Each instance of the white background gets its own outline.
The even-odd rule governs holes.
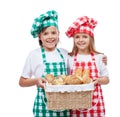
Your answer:
[[[70,51],[72,47],[72,39],[68,39],[65,35],[65,32],[70,24],[80,16],[86,15],[92,17],[98,21],[98,25],[95,29],[95,42],[97,50],[103,52],[107,55],[108,59],[108,68],[110,76],[110,84],[102,86],[105,100],[106,110],[106,117],[116,117],[120,116],[120,108],[119,110],[120,98],[119,92],[120,86],[120,80],[119,71],[120,59],[119,55],[120,45],[119,41],[120,39],[120,15],[119,10],[120,12],[119,0],[63,0],[65,1],[59,0],[3,0],[0,4],[0,71],[1,75],[0,82],[0,117],[33,117],[32,112],[33,104],[36,93],[36,87],[23,88],[18,85],[19,78],[21,74],[26,58],[29,52],[34,49],[39,47],[37,39],[33,39],[30,33],[31,26],[34,18],[38,17],[42,13],[44,13],[49,10],[53,9],[57,11],[59,15],[60,42],[58,46],[66,49]]]

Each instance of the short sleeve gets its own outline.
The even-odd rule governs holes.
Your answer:
[[[107,67],[108,66],[104,64],[102,60],[103,56],[101,53],[99,57],[100,57],[100,62],[99,60],[100,64],[100,77],[104,77],[104,76],[108,77],[109,75]]]
[[[31,61],[31,54],[29,54],[25,62],[21,76],[25,78],[31,78],[32,74]]]

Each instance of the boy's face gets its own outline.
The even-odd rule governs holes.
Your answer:
[[[53,26],[49,26],[51,27],[47,27],[45,30],[41,31],[40,36],[39,35],[41,42],[42,40],[42,45],[45,49],[47,51],[51,51],[55,49],[57,44],[59,40],[59,33],[57,28]]]

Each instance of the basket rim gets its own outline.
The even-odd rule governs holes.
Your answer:
[[[88,84],[72,85],[49,85],[47,82],[45,86],[45,91],[48,92],[74,92],[79,91],[77,92],[82,91],[90,91],[94,90],[94,83],[93,82]]]

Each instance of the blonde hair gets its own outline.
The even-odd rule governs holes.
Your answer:
[[[95,45],[94,38],[93,38],[90,36],[89,50],[90,54],[91,52],[99,54],[104,54],[100,52],[99,52],[95,49]],[[75,44],[74,42],[73,47],[73,48],[71,52],[67,54],[70,54],[68,55],[73,56],[77,54],[78,53],[78,49]],[[74,39],[74,38],[73,37],[73,39]]]

